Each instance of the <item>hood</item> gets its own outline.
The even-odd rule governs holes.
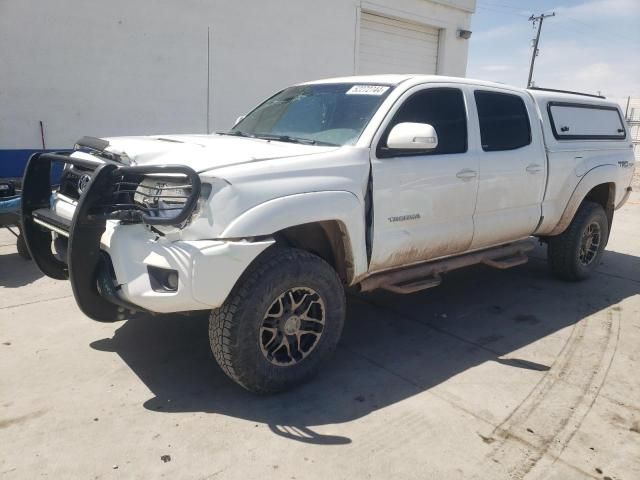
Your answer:
[[[109,146],[104,150],[114,153],[127,156],[132,165],[146,165],[175,164],[186,165],[200,172],[235,164],[329,152],[341,147],[305,145],[275,141],[215,134],[209,135],[169,135],[104,138],[109,142]]]

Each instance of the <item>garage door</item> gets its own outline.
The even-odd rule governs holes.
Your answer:
[[[363,12],[361,16],[359,47],[359,64],[358,69],[360,74],[393,73],[413,73],[436,74],[439,29],[423,25],[394,19],[369,13]]]

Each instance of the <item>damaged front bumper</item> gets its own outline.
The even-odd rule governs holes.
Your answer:
[[[150,231],[142,225],[121,225],[108,221],[107,229],[102,236],[101,250],[110,257],[113,270],[113,276],[119,288],[119,296],[148,311],[164,313],[216,308],[223,303],[240,276],[253,260],[274,242],[270,240],[256,242],[207,240],[189,241],[171,241]],[[178,279],[175,290],[164,280],[171,273]]]
[[[108,158],[93,159],[65,154],[35,154],[29,161],[23,182],[23,205],[22,220],[26,242],[35,262],[44,274],[57,279],[69,279],[78,305],[88,317],[101,321],[112,321],[124,317],[128,312],[142,311],[164,313],[209,309],[221,306],[240,276],[253,260],[274,241],[268,240],[257,242],[208,240],[186,241],[172,241],[150,226],[185,226],[196,209],[200,193],[200,180],[196,172],[186,166],[128,166]],[[169,207],[157,200],[154,207],[133,198],[152,194],[140,193],[140,186],[147,178],[168,177],[181,178],[185,193],[178,206]],[[51,178],[52,163],[60,162],[84,172],[90,177],[76,202],[54,192],[56,201],[52,203],[52,191],[60,191],[61,186],[53,190]],[[164,187],[153,187],[160,196]],[[170,200],[178,197],[165,196]]]

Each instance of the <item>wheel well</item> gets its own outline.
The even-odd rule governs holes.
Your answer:
[[[353,276],[353,264],[349,240],[342,224],[337,221],[322,221],[292,226],[274,233],[277,244],[298,248],[317,255],[331,265],[337,272],[343,283],[348,284]]]
[[[602,206],[606,213],[609,225],[609,229],[611,229],[615,204],[615,183],[603,183],[592,188],[586,195],[584,200],[588,200],[599,204]]]

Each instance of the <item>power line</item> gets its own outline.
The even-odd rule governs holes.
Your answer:
[[[486,5],[498,8],[504,8],[522,13],[523,9],[519,7],[515,7],[511,5],[501,4],[502,3],[493,2],[483,1],[483,4]]]
[[[525,17],[523,18],[527,18],[527,15],[522,13],[517,13],[509,11],[502,10],[498,8],[489,7],[484,5],[479,5],[479,3],[476,7],[476,8],[484,10],[491,12],[497,13],[514,16],[520,18]]]
[[[580,26],[580,27],[575,26],[577,32],[598,37],[602,41],[608,42],[620,46],[613,37],[623,40],[632,44],[632,46],[640,46],[640,42],[636,39],[627,36],[615,31],[607,31],[606,33],[592,24],[577,20],[562,10],[561,21],[566,19]],[[512,6],[501,3],[493,2],[483,1],[476,4],[476,7],[484,10],[520,17],[529,17],[524,13],[525,9]],[[582,32],[578,31],[577,28],[581,28]]]
[[[531,87],[532,83],[532,78],[535,60],[539,53],[538,46],[541,33],[542,25],[545,18],[551,17],[555,16],[555,12],[547,15],[543,14],[536,16],[532,15],[529,17],[529,21],[532,21],[535,28],[537,22],[537,33],[534,42],[532,55],[527,84],[527,87]]]
[[[562,16],[568,20],[576,24],[580,25],[582,30],[588,34],[597,36],[601,39],[610,41],[611,42],[616,42],[610,36],[616,37],[622,40],[640,45],[640,42],[636,39],[622,35],[618,32],[607,32],[606,35],[601,31],[596,30],[593,25],[589,25],[589,24],[575,19],[570,16],[563,13]]]

